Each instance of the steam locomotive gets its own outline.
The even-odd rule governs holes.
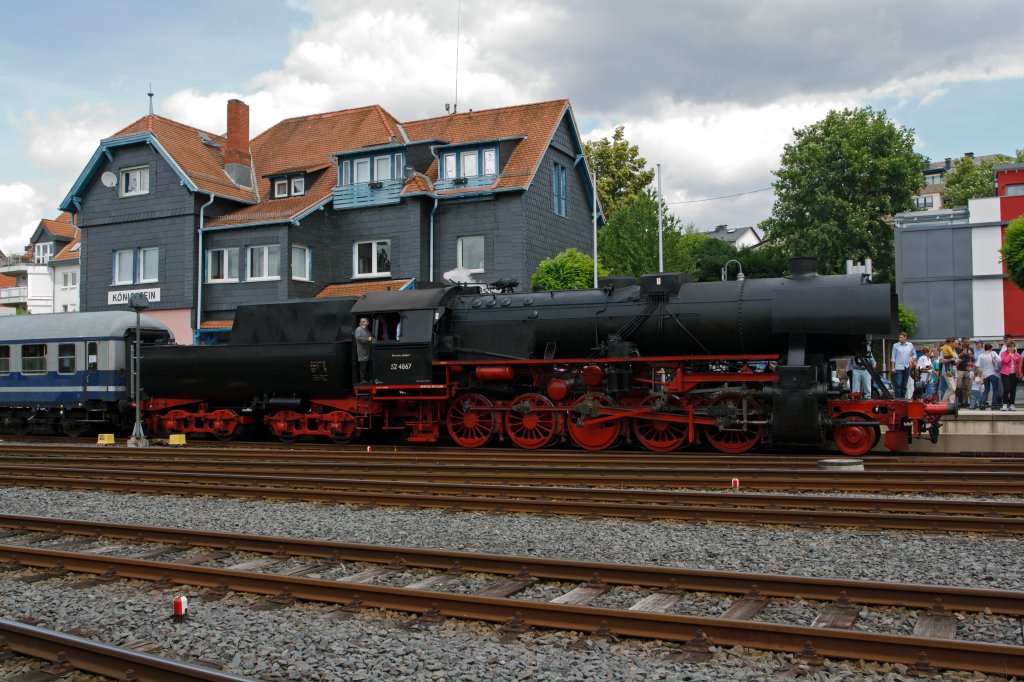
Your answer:
[[[861,400],[833,388],[830,360],[863,351],[865,335],[893,336],[896,331],[896,301],[887,284],[872,284],[861,275],[821,276],[813,259],[793,259],[788,277],[695,283],[681,273],[657,273],[639,278],[605,278],[595,290],[513,292],[509,286],[494,291],[470,285],[370,293],[358,298],[293,301],[239,307],[226,345],[204,346],[146,345],[142,359],[143,409],[149,433],[208,434],[227,441],[246,431],[266,430],[282,441],[319,436],[340,443],[384,433],[415,443],[434,443],[446,437],[468,449],[503,440],[528,450],[570,442],[585,450],[605,450],[622,443],[666,453],[701,444],[734,455],[763,444],[824,447],[831,440],[845,455],[865,455],[885,434],[885,445],[892,451],[906,451],[912,437],[938,438],[940,417],[951,407],[895,399],[885,391],[880,399]],[[353,332],[362,317],[370,320],[372,381],[357,383]]]

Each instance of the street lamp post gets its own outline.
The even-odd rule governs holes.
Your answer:
[[[138,293],[131,296],[128,304],[136,313],[135,344],[133,371],[135,406],[135,422],[132,434],[128,442],[128,447],[147,447],[149,443],[145,435],[141,418],[141,396],[140,392],[141,378],[140,358],[141,350],[141,311],[149,308],[149,298],[144,294]]]

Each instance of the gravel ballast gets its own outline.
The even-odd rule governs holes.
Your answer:
[[[0,489],[0,513],[30,515],[375,544],[624,563],[1018,590],[1024,589],[1024,539],[988,535],[930,535],[901,532],[868,532],[837,528],[807,530],[798,528],[589,519],[362,507],[13,488]],[[501,643],[496,626],[453,620],[409,627],[412,616],[372,610],[340,622],[323,615],[327,607],[313,604],[272,612],[250,610],[254,597],[241,594],[196,606],[188,624],[172,624],[168,618],[171,595],[144,583],[118,582],[77,591],[64,587],[65,578],[30,584],[5,579],[0,584],[0,608],[12,617],[33,616],[45,626],[64,629],[89,624],[101,640],[123,645],[133,637],[158,641],[180,658],[209,656],[241,674],[315,680],[396,678],[432,680],[465,679],[522,680],[588,679],[761,680],[786,675],[793,657],[762,652],[720,648],[708,664],[676,663],[666,656],[676,649],[656,641],[589,642],[587,647],[566,649],[579,635],[544,631],[529,632],[513,643]],[[797,671],[800,680],[899,680],[906,668],[891,665],[830,661],[822,671]],[[1012,620],[958,613],[958,637],[1022,645]],[[905,611],[864,610],[860,628],[905,634]],[[675,612],[717,616],[729,604],[726,596],[692,595]],[[779,622],[813,619],[812,609],[789,608],[781,615],[769,610],[759,618]],[[636,596],[626,587],[606,594],[595,605],[620,606]],[[555,585],[547,582],[515,595],[521,599],[551,598]],[[444,589],[473,591],[477,580],[467,575]],[[945,680],[987,679],[964,673],[944,673]]]

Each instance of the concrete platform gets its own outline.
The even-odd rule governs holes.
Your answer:
[[[909,453],[1024,453],[1024,408],[1019,408],[1018,411],[1010,412],[982,410],[982,411],[962,409],[956,416],[943,417],[939,441],[936,445],[927,440],[912,440]],[[881,443],[873,452],[889,452]]]

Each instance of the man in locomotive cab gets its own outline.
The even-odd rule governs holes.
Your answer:
[[[358,372],[359,383],[368,383],[370,379],[370,352],[374,338],[369,329],[370,325],[370,320],[366,317],[362,317],[354,332],[354,336],[357,356]]]

